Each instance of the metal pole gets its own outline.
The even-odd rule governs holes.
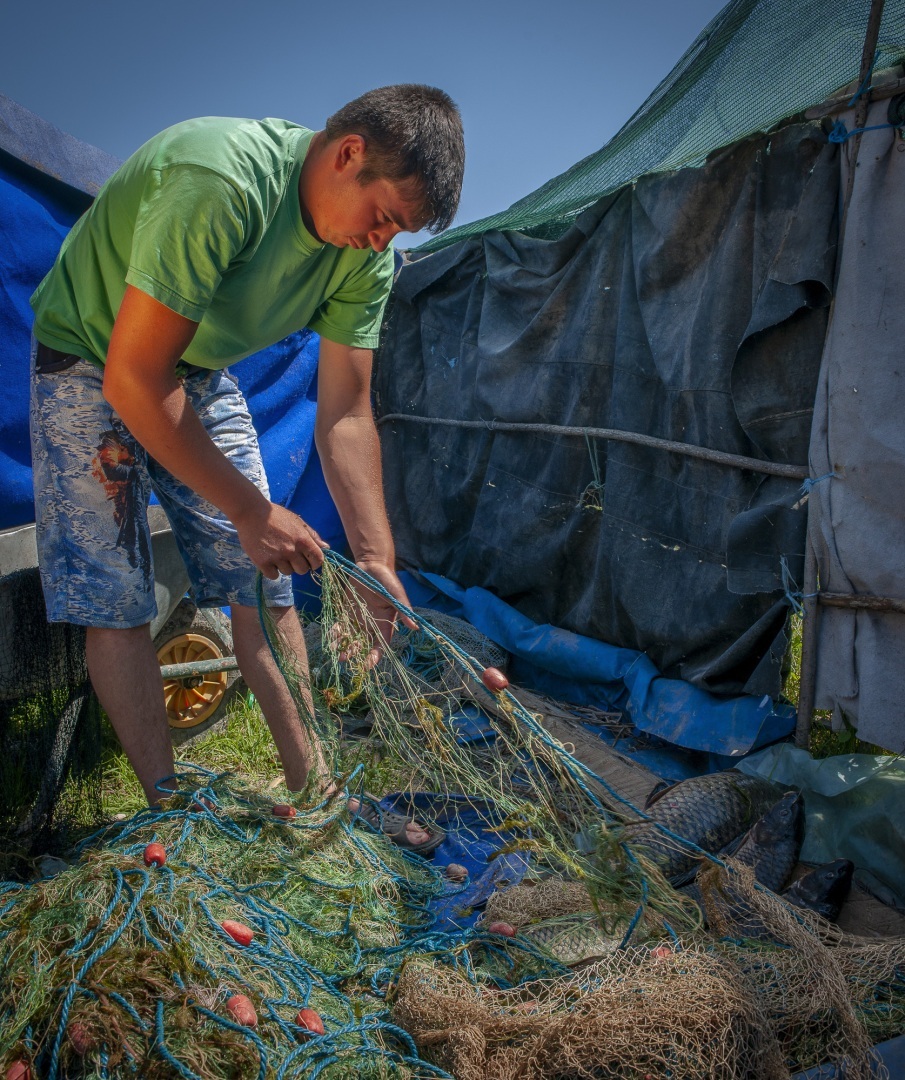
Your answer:
[[[226,657],[222,658],[161,666],[160,671],[162,678],[166,680],[176,680],[235,670],[238,670],[239,665],[235,657]]]

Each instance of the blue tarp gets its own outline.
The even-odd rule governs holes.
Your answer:
[[[0,155],[0,378],[4,387],[3,404],[0,414],[0,529],[34,521],[30,449],[28,433],[29,349],[32,313],[28,303],[29,296],[53,261],[64,237],[80,212],[42,184],[37,174],[33,177],[17,173]]]
[[[430,908],[435,917],[432,929],[446,934],[472,926],[480,914],[480,910],[496,889],[520,883],[528,869],[529,856],[518,851],[497,855],[500,848],[513,839],[513,834],[496,828],[501,820],[499,812],[492,803],[461,796],[419,792],[388,795],[379,802],[383,809],[417,815],[436,824],[445,831],[446,837],[432,857],[434,865],[439,868],[454,863],[466,867],[469,877],[461,884],[448,883],[441,895],[431,902]]]
[[[791,706],[777,706],[767,697],[719,698],[682,681],[663,678],[644,654],[610,645],[548,625],[538,625],[483,588],[463,588],[436,574],[403,575],[413,604],[433,607],[466,620],[512,654],[512,680],[561,700],[608,709],[619,709],[639,731],[686,749],[707,752],[735,759],[791,734],[796,719]]]

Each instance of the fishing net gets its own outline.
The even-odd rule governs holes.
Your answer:
[[[849,996],[843,975],[856,966],[861,977],[879,983],[896,978],[901,1003],[903,942],[896,943],[895,955],[872,946],[869,959],[857,943],[821,950],[833,969],[831,974],[814,962],[813,947],[804,959],[779,948],[750,949],[738,944],[687,941],[678,949],[673,941],[653,947],[620,949],[568,976],[525,983],[515,989],[501,989],[489,983],[470,981],[451,968],[420,963],[408,966],[400,977],[393,1018],[414,1036],[418,1047],[459,1080],[513,1080],[517,1077],[623,1078],[649,1076],[788,1079],[791,1069],[818,1062],[832,1049],[847,1078],[875,1076],[862,1020],[868,997]]]
[[[324,775],[278,805],[234,776],[183,769],[176,793],[159,808],[113,824],[81,845],[77,864],[50,880],[4,886],[0,898],[0,1066],[26,1061],[40,1080],[91,1077],[458,1077],[784,1077],[819,1062],[845,1063],[847,1077],[867,1077],[871,1043],[905,1029],[905,941],[888,941],[881,947],[845,936],[761,889],[745,866],[714,860],[695,897],[669,886],[650,846],[637,842],[637,807],[614,814],[596,794],[605,785],[454,638],[459,631],[485,659],[501,653],[452,622],[441,631],[420,615],[376,668],[368,668],[368,620],[360,590],[374,581],[331,552],[322,571],[323,617],[313,679],[261,612],[273,652],[306,722],[319,736],[335,789],[325,796]],[[489,862],[521,858],[524,879],[490,896],[483,917],[474,921],[472,886],[373,830],[346,808],[347,794],[363,792],[363,768],[341,743],[338,722],[356,709],[368,716],[374,739],[393,750],[425,789],[482,813],[487,834],[499,838]],[[463,741],[458,709],[482,702],[488,738]],[[166,865],[155,865],[146,848],[154,842],[166,849]],[[458,911],[459,922],[438,922],[440,909]]]
[[[0,862],[0,879],[26,874],[31,860],[44,854],[62,851],[77,835],[79,828],[95,824],[101,818],[101,709],[89,684],[84,649],[84,629],[72,626],[48,623],[38,570],[28,569],[0,577],[0,599],[5,617],[0,625]]]
[[[333,711],[341,715],[360,715],[364,725],[372,722],[372,700],[379,709],[391,705],[407,722],[417,724],[425,708],[438,709],[447,720],[462,704],[473,699],[455,662],[437,638],[423,629],[411,631],[403,628],[395,634],[372,676],[359,669],[351,672],[337,660],[336,642],[324,641],[322,623],[311,623],[305,631],[310,677]],[[464,620],[428,609],[415,608],[415,613],[477,662],[480,671],[489,666],[506,669],[507,652]]]
[[[770,0],[731,0],[698,36],[672,70],[610,142],[502,212],[450,230],[421,246],[418,251],[433,251],[467,237],[492,230],[515,229],[550,239],[562,233],[583,209],[644,174],[703,164],[709,153],[765,130],[826,100],[842,86],[858,78],[870,5],[852,0],[801,0],[795,3]],[[905,56],[905,2],[886,0],[874,67],[876,71],[901,63]]]
[[[848,1078],[886,1075],[871,1054],[871,1044],[901,1032],[905,1013],[905,939],[870,942],[846,935],[808,913],[794,912],[773,894],[757,887],[747,867],[730,864],[709,870],[706,909],[711,920],[719,913],[722,933],[651,942],[648,947],[602,948],[598,930],[586,921],[548,917],[574,903],[589,908],[589,896],[576,894],[574,883],[549,881],[537,886],[516,886],[491,899],[485,919],[504,914],[520,931],[520,936],[565,959],[563,948],[577,950],[569,963],[581,969],[572,974],[505,989],[435,964],[415,963],[400,976],[393,1015],[428,1056],[461,1080],[481,1077],[502,1080],[524,1076],[618,1078],[639,1076],[789,1078],[790,1071],[832,1059]]]

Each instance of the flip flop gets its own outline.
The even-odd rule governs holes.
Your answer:
[[[359,808],[353,816],[353,820],[358,818],[375,831],[383,834],[399,847],[425,857],[433,853],[446,837],[445,832],[437,827],[424,824],[416,819],[397,812],[381,809],[371,796],[356,796],[359,800]],[[407,826],[411,823],[417,824],[419,828],[428,833],[428,839],[420,843],[412,843],[407,834]]]

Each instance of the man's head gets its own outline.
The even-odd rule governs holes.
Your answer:
[[[398,84],[375,89],[360,96],[329,117],[325,126],[326,137],[332,142],[347,135],[360,135],[365,139],[366,161],[357,181],[364,186],[378,178],[389,181],[420,210],[419,227],[436,233],[450,225],[457,211],[463,177],[465,152],[461,119],[456,105],[444,91],[421,84]]]

